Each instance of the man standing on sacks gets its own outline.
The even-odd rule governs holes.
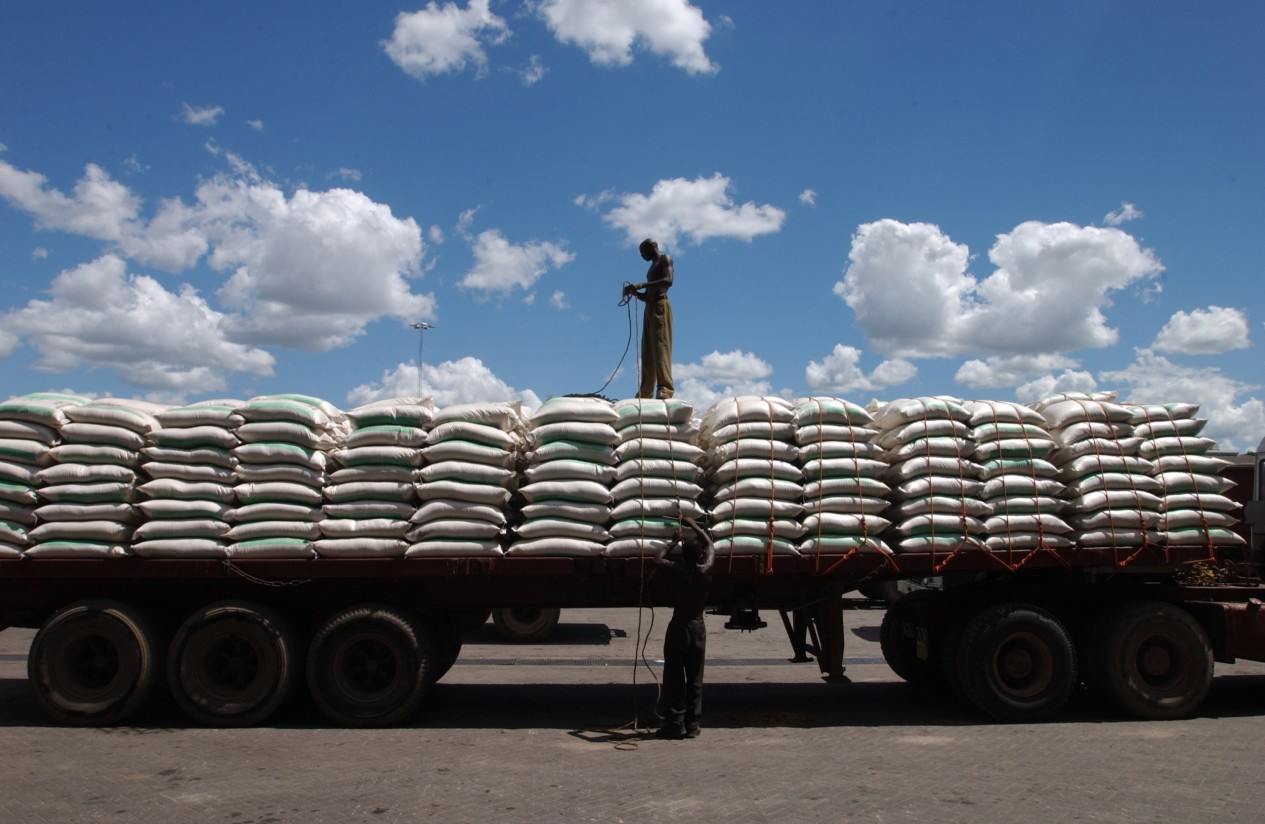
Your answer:
[[[659,252],[657,242],[647,238],[638,246],[642,258],[650,262],[646,282],[625,284],[622,297],[634,296],[646,304],[643,327],[641,381],[637,397],[667,399],[674,395],[674,386],[672,376],[672,310],[666,294],[673,283],[673,263],[670,256]]]
[[[662,695],[660,710],[664,720],[656,735],[661,738],[672,739],[695,738],[700,734],[706,638],[704,615],[715,557],[713,544],[707,532],[689,517],[682,517],[682,527],[667,549],[653,559],[655,563],[676,573],[674,611],[665,635]],[[680,561],[668,560],[667,555],[676,544],[680,544]]]

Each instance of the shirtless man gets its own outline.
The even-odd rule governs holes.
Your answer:
[[[647,238],[639,246],[641,257],[650,263],[645,282],[624,285],[624,297],[635,296],[646,304],[643,329],[641,383],[637,394],[638,398],[671,398],[674,393],[672,374],[672,310],[666,294],[673,283],[673,264],[670,256],[659,252],[657,242]]]

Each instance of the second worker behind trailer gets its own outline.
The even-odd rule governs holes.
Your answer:
[[[715,555],[709,535],[693,519],[686,517],[672,544],[680,543],[680,561],[666,558],[671,546],[655,559],[655,563],[676,573],[673,615],[665,634],[664,647],[663,685],[660,710],[664,720],[656,735],[661,738],[677,739],[698,737],[701,728],[702,692],[706,646],[706,630],[704,618]]]

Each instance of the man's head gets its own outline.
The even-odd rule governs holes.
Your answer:
[[[693,567],[698,566],[703,557],[703,544],[697,537],[692,535],[685,537],[681,544],[682,562],[687,565]]]
[[[658,246],[656,242],[648,238],[641,242],[639,249],[640,253],[644,260],[652,260],[658,253]]]

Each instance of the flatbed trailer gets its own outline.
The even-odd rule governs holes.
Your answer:
[[[304,683],[328,718],[347,726],[387,726],[406,719],[460,656],[462,634],[482,624],[494,608],[644,607],[671,604],[673,584],[646,558],[477,556],[473,557],[261,559],[0,558],[0,627],[37,628],[28,659],[28,678],[40,708],[61,724],[118,725],[147,703],[164,684],[185,714],[196,723],[226,727],[262,724]],[[1260,456],[1243,456],[1225,468],[1243,508],[1242,546],[1153,546],[919,553],[855,551],[845,555],[719,555],[709,596],[712,611],[730,616],[727,627],[750,630],[764,625],[758,610],[778,611],[797,660],[815,659],[826,682],[844,683],[844,595],[873,582],[935,579],[943,585],[910,593],[887,608],[880,631],[883,655],[896,674],[910,682],[953,691],[986,715],[1001,721],[1036,721],[1054,717],[1082,682],[1126,712],[1150,719],[1193,713],[1210,687],[1214,661],[1265,660],[1265,591],[1258,572],[1265,560],[1265,479]]]
[[[166,681],[178,705],[195,721],[219,727],[260,724],[284,704],[302,680],[329,719],[353,727],[397,724],[412,713],[460,654],[461,634],[483,623],[494,606],[632,607],[670,604],[672,584],[641,558],[509,557],[295,560],[24,559],[0,561],[0,626],[38,627],[29,658],[29,678],[41,709],[61,723],[105,725],[122,723]],[[1244,552],[1236,560],[1201,546],[1046,550],[1017,553],[885,554],[868,551],[845,556],[721,556],[716,562],[710,601],[738,628],[755,628],[759,610],[778,610],[797,659],[815,658],[825,681],[844,682],[844,594],[867,582],[941,576],[946,588],[912,593],[889,609],[882,626],[882,651],[895,672],[910,682],[952,689],[984,713],[1003,721],[1036,721],[1055,715],[1083,680],[1138,716],[1174,717],[1194,711],[1209,687],[1213,661],[1265,660],[1265,592],[1252,577]]]

